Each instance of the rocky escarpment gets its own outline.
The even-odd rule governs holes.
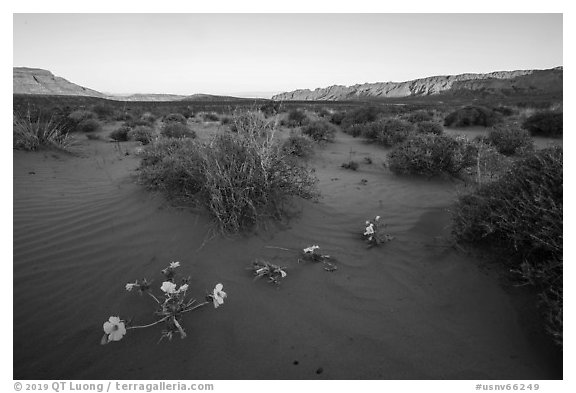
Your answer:
[[[28,94],[51,95],[63,95],[86,96],[106,98],[106,94],[74,84],[63,78],[54,75],[49,71],[35,68],[17,67],[13,67],[13,94]]]
[[[450,92],[454,90],[468,90],[472,91],[483,90],[514,90],[523,89],[530,90],[539,89],[543,90],[556,89],[562,89],[562,66],[548,70],[531,70],[501,71],[484,74],[474,74],[470,73],[450,76],[435,76],[404,82],[393,82],[369,83],[346,86],[337,85],[313,90],[303,89],[279,94],[272,97],[273,100],[351,100],[365,98],[394,98],[414,96],[427,96]]]

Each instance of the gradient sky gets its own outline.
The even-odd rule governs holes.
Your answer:
[[[336,84],[349,85],[368,82],[403,81],[429,76],[522,69],[544,69],[563,65],[562,38],[563,25],[562,14],[13,14],[13,65],[43,68],[82,86],[109,93],[159,93],[192,94],[196,93],[268,96],[272,93],[303,88],[312,89]]]

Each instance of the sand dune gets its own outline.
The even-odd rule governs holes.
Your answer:
[[[138,163],[132,143],[124,143],[120,152],[115,144],[85,140],[75,147],[77,154],[14,152],[14,379],[24,379],[496,379],[560,379],[558,363],[561,356],[539,330],[531,296],[522,288],[503,289],[494,275],[472,256],[449,246],[449,208],[457,191],[457,183],[396,177],[380,165],[387,151],[340,133],[335,143],[319,149],[311,164],[316,168],[322,197],[318,203],[295,201],[295,217],[250,235],[233,238],[216,238],[204,244],[211,224],[204,214],[171,207],[163,198],[135,184],[132,174]],[[186,339],[157,344],[160,328],[131,331],[122,341],[101,347],[102,323],[112,314],[144,323],[153,321],[151,300],[125,291],[125,283],[144,277],[161,282],[160,270],[173,260],[182,262],[181,274],[191,275],[191,292],[200,298],[218,282],[222,282],[229,296],[225,305],[216,311],[207,307],[185,316]],[[288,278],[277,288],[263,281],[254,282],[246,268],[255,258],[262,258],[287,267]],[[396,239],[379,248],[368,249],[359,237],[365,220],[380,214]],[[298,263],[297,253],[268,246],[299,250],[313,243],[337,259],[338,271],[326,272],[320,264]],[[357,173],[339,167],[347,160],[351,152],[361,165]],[[369,155],[374,164],[362,164]]]

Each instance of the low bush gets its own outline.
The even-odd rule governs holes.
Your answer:
[[[355,161],[352,160],[342,164],[341,167],[345,169],[349,169],[355,171],[359,168],[359,164]]]
[[[304,111],[297,109],[293,109],[288,112],[288,113],[286,121],[286,125],[289,127],[297,127],[305,125],[308,121],[308,117]]]
[[[486,127],[490,127],[502,121],[502,115],[488,108],[480,106],[466,106],[455,111],[446,116],[444,123],[445,126],[452,127],[482,126]]]
[[[80,123],[85,120],[94,119],[98,118],[97,117],[97,116],[94,112],[86,110],[78,110],[71,112],[68,116],[70,120],[76,123],[76,125]]]
[[[340,111],[333,113],[330,118],[330,122],[331,122],[336,125],[341,125],[342,122],[346,114],[344,111]]]
[[[282,142],[282,150],[284,154],[291,155],[303,158],[307,158],[314,154],[314,148],[313,141],[310,137],[303,135],[299,133],[292,132],[288,138]]]
[[[92,112],[96,114],[99,119],[104,120],[110,119],[113,118],[114,114],[114,108],[105,104],[96,104],[92,106]]]
[[[371,124],[372,128],[368,130],[369,134],[365,133],[363,136],[373,140],[378,143],[385,146],[394,146],[407,140],[415,132],[415,126],[411,123],[405,120],[393,118],[392,119],[380,120]]]
[[[140,118],[140,120],[147,122],[149,125],[153,125],[156,121],[156,116],[149,112],[145,112]]]
[[[476,150],[472,144],[464,138],[453,138],[445,135],[425,134],[413,135],[394,149],[390,154],[388,158],[388,165],[391,170],[398,174],[413,174],[431,176],[443,174],[447,174],[459,178],[465,169],[475,164],[475,158]]]
[[[341,126],[345,130],[355,124],[362,124],[376,121],[378,117],[381,112],[380,108],[373,106],[363,106],[346,112],[341,122]]]
[[[548,137],[562,137],[563,133],[563,113],[561,112],[544,111],[535,114],[527,118],[522,125],[523,128],[529,131],[532,135]]]
[[[182,114],[178,113],[172,113],[167,115],[163,118],[163,122],[166,124],[171,123],[178,123],[186,125],[187,123],[187,119]]]
[[[314,188],[316,180],[309,169],[283,153],[281,144],[276,141],[273,134],[265,130],[246,132],[240,131],[236,133],[225,133],[216,135],[209,142],[187,139],[171,139],[161,138],[145,149],[139,171],[140,181],[149,187],[163,190],[173,197],[178,197],[201,204],[207,208],[221,231],[234,233],[249,228],[267,218],[280,218],[284,212],[285,203],[292,197],[312,198],[316,195]]]
[[[433,120],[433,114],[428,111],[424,110],[418,110],[413,112],[406,114],[408,115],[403,116],[404,119],[412,123],[429,122]]]
[[[214,113],[210,112],[211,113],[205,113],[203,117],[204,121],[215,122],[215,121],[219,121],[220,119],[218,115]]]
[[[114,140],[117,141],[128,141],[128,133],[133,129],[126,124],[123,124],[118,128],[110,133],[109,137]]]
[[[485,184],[469,195],[461,196],[453,212],[453,232],[458,240],[497,247],[498,253],[504,254],[512,269],[519,273],[523,279],[538,288],[550,331],[557,343],[562,344],[563,274],[563,153],[561,148],[556,147],[533,152],[514,163],[511,167],[499,180]]]
[[[194,130],[190,129],[187,125],[177,122],[172,122],[168,123],[165,123],[162,128],[160,132],[162,136],[170,138],[195,138],[196,134]]]
[[[48,121],[42,121],[39,117],[33,120],[29,112],[27,115],[23,115],[13,114],[13,148],[21,150],[37,150],[43,147],[52,147],[65,150],[69,147],[70,141],[67,133],[63,131],[59,125],[51,119]]]
[[[237,109],[234,112],[230,122],[230,131],[237,133],[245,133],[250,134],[255,133],[257,134],[262,133],[269,134],[273,129],[274,124],[270,121],[266,119],[265,115],[259,111],[248,111]]]
[[[444,133],[444,129],[442,125],[440,123],[433,121],[423,121],[416,124],[416,130],[418,133],[425,134],[433,134],[440,135]]]
[[[497,149],[499,153],[509,156],[511,155],[522,154],[532,151],[534,147],[533,141],[528,132],[516,126],[505,125],[493,127],[486,138],[486,141]]]
[[[146,126],[137,126],[126,134],[129,141],[130,140],[141,142],[144,146],[152,142],[154,138],[154,132],[153,128]]]
[[[101,129],[101,124],[95,119],[87,119],[82,121],[81,121],[76,128],[77,131],[88,133],[97,131]]]
[[[305,135],[309,136],[313,140],[317,142],[334,142],[336,130],[332,124],[325,120],[315,120],[303,127],[302,132]]]

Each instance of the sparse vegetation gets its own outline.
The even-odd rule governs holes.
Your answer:
[[[308,158],[314,153],[314,149],[313,140],[309,137],[296,132],[292,132],[286,140],[282,144],[282,151],[286,154],[295,156],[303,158]]]
[[[185,125],[187,124],[187,120],[186,117],[179,113],[172,113],[167,115],[163,118],[163,122],[166,124],[173,123],[179,123]]]
[[[317,142],[334,142],[336,130],[332,124],[325,120],[316,120],[312,121],[302,128],[302,134],[309,136],[313,140]]]
[[[433,134],[440,135],[444,133],[444,129],[442,125],[440,123],[433,121],[423,121],[416,124],[416,129],[418,133],[425,134]]]
[[[131,140],[141,142],[144,146],[152,142],[154,138],[154,131],[151,127],[145,126],[138,126],[128,132],[127,135],[128,140]]]
[[[101,129],[101,125],[96,119],[90,118],[82,121],[78,124],[77,129],[78,131],[86,133],[93,132],[97,131]]]
[[[170,122],[164,124],[160,132],[162,136],[170,138],[195,138],[196,134],[194,130],[190,129],[187,125],[177,122]]]
[[[430,122],[433,121],[433,114],[428,111],[424,110],[419,110],[412,112],[404,116],[404,119],[412,123]]]
[[[389,169],[398,174],[413,174],[429,176],[444,174],[457,177],[467,168],[475,164],[475,159],[476,151],[473,145],[467,140],[461,137],[453,138],[445,135],[425,134],[413,135],[404,142],[396,147],[390,154],[388,158]]]
[[[29,112],[24,116],[13,114],[13,148],[23,150],[37,150],[43,147],[51,147],[66,150],[70,143],[67,133],[63,132],[59,125],[51,119],[45,122],[39,118],[32,120]]]
[[[305,112],[299,109],[293,109],[288,112],[288,113],[285,125],[289,127],[297,127],[305,125],[308,121],[308,118]]]
[[[239,129],[237,133],[226,133],[217,135],[209,142],[187,139],[171,139],[161,138],[150,145],[144,152],[139,170],[141,182],[149,187],[163,190],[171,196],[191,200],[206,206],[221,231],[235,233],[248,228],[268,217],[281,218],[286,203],[292,197],[313,198],[316,194],[314,190],[315,180],[310,170],[283,153],[282,146],[274,137],[274,132],[255,129],[249,132]]]
[[[458,127],[479,126],[490,127],[502,121],[502,115],[495,111],[486,107],[478,106],[466,106],[455,111],[446,116],[444,123],[445,126],[452,127]]]
[[[512,268],[520,274],[523,279],[538,288],[548,323],[548,329],[558,343],[562,344],[563,266],[563,155],[561,148],[555,147],[531,153],[515,163],[499,180],[485,184],[470,195],[461,196],[453,212],[453,230],[456,237],[462,241],[487,244],[491,247],[497,247],[500,253],[506,252],[507,258]]]
[[[123,124],[118,128],[110,133],[109,137],[114,140],[119,142],[128,141],[128,133],[133,129],[126,124]]]
[[[512,155],[523,154],[532,151],[534,148],[533,141],[528,132],[514,125],[502,125],[493,127],[486,138],[486,141],[497,149],[499,153],[509,156]]]
[[[532,135],[550,137],[562,137],[563,133],[563,112],[544,111],[535,114],[527,118],[523,123],[522,127],[529,131]]]

